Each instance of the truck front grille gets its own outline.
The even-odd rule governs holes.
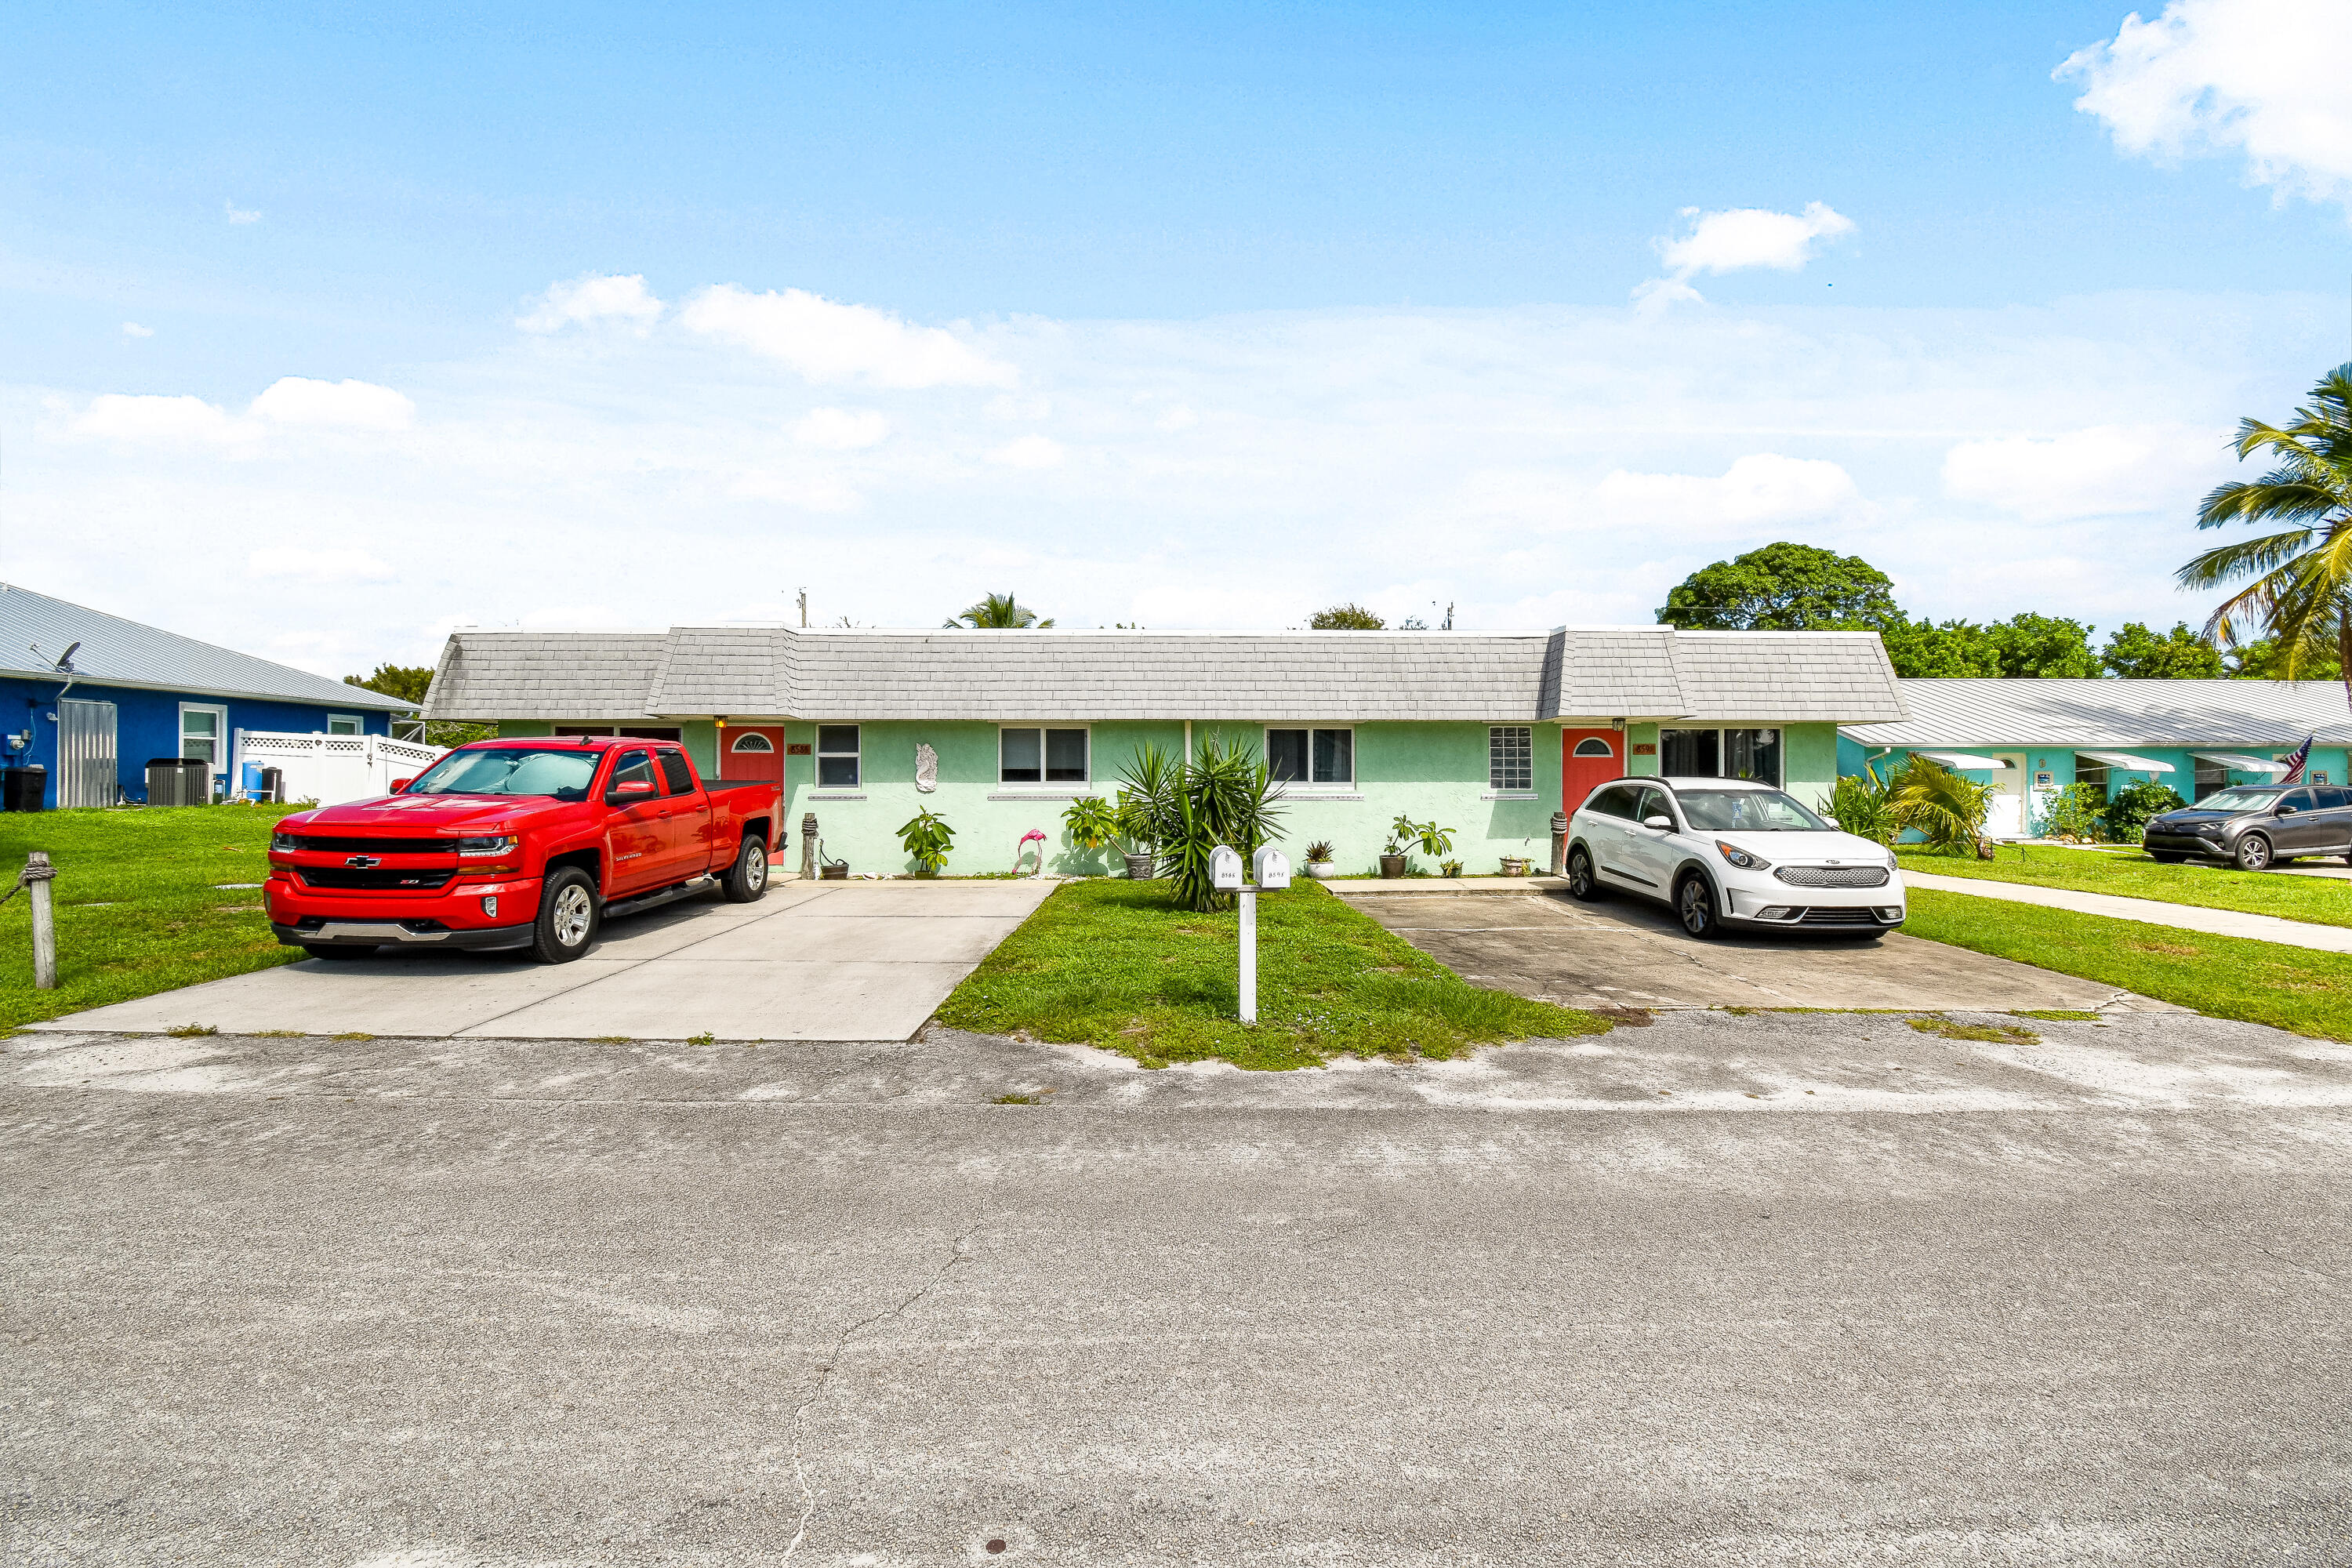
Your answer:
[[[298,851],[327,854],[423,855],[455,854],[456,841],[438,837],[346,837],[299,835]]]
[[[455,876],[455,869],[404,868],[367,868],[299,867],[296,871],[307,885],[323,889],[415,891],[438,889]]]

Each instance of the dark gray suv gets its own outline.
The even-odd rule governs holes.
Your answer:
[[[2143,846],[2153,859],[2175,864],[2192,856],[2226,858],[2243,870],[2258,870],[2302,856],[2341,855],[2352,862],[2352,789],[2326,785],[2236,786],[2215,792],[2191,806],[2153,817],[2146,826]]]

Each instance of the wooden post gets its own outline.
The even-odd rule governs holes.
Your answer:
[[[55,990],[57,985],[57,956],[51,885],[54,872],[46,851],[31,851],[26,868],[30,895],[35,985],[37,990]]]

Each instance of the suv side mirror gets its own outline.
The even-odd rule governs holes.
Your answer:
[[[1674,826],[1671,818],[1663,815],[1654,815],[1643,819],[1642,826],[1645,827],[1664,831],[1671,831]]]
[[[2296,814],[2297,808],[2291,805],[2283,804],[2276,807],[2276,815],[2283,816]]]
[[[1832,816],[1825,816],[1822,818],[1828,826],[1833,828],[1837,828],[1841,826],[1839,819]]]

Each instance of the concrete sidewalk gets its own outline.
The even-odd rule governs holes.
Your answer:
[[[791,882],[751,905],[697,900],[614,921],[587,957],[551,966],[505,954],[392,951],[355,962],[300,962],[71,1015],[36,1030],[156,1032],[195,1024],[226,1033],[502,1037],[768,1040],[904,1040],[919,1030],[955,986],[1059,884],[1054,880]]]
[[[1975,879],[1936,876],[1906,869],[1903,874],[1906,886],[2013,901],[2225,936],[2243,938],[2324,952],[2352,952],[2352,929],[2313,924],[2270,916],[2168,902]]]

